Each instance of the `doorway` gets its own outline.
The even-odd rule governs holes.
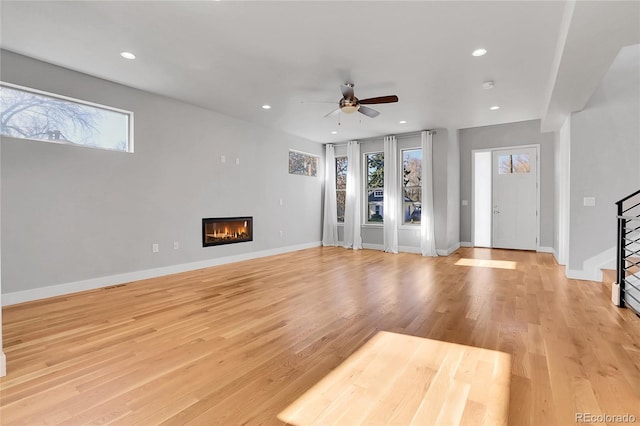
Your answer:
[[[526,250],[536,250],[539,245],[539,153],[539,145],[499,148],[473,151],[472,157],[472,240],[474,246]]]

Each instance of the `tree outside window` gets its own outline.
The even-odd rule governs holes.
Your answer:
[[[421,199],[422,153],[422,149],[410,149],[402,151],[403,171],[403,224],[419,224],[421,220]]]
[[[337,213],[337,220],[340,224],[344,222],[345,213],[346,193],[347,171],[348,162],[346,156],[340,156],[335,158],[336,166],[336,191]]]
[[[383,209],[384,193],[384,154],[380,152],[378,153],[371,153],[366,155],[367,161],[367,181],[368,203],[367,222],[383,222],[384,213]]]
[[[129,140],[129,133],[132,117],[130,113],[60,97],[53,95],[32,92],[28,90],[3,84],[0,88],[0,134],[9,137],[48,141],[122,151],[130,151],[132,147]]]

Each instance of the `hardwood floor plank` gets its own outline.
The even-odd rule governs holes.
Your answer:
[[[508,413],[490,411],[487,402],[499,397],[495,361],[481,357],[461,358],[454,368],[440,368],[447,355],[426,343],[413,351],[389,347],[395,361],[385,363],[374,357],[365,363],[367,383],[357,373],[346,382],[330,384],[307,421],[329,420],[344,423],[433,424],[437,423],[490,424],[507,420],[512,425],[548,425],[573,423],[577,412],[635,415],[640,420],[640,319],[628,310],[615,308],[610,301],[610,285],[568,279],[550,254],[504,250],[462,248],[448,257],[429,258],[407,253],[393,255],[375,251],[322,247],[26,303],[3,308],[3,333],[8,375],[0,380],[0,417],[3,425],[77,424],[283,424],[278,415],[297,409],[291,405],[384,331],[503,352],[510,357]],[[345,394],[336,395],[339,385],[348,388]],[[490,265],[514,265],[514,270]],[[439,362],[428,361],[425,353]]]

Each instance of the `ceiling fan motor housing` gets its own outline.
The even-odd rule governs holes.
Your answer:
[[[352,98],[348,99],[342,98],[339,103],[339,106],[343,113],[351,113],[355,112],[360,108],[360,104],[358,100],[359,99],[354,96]]]

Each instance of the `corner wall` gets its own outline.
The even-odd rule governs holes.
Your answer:
[[[37,299],[40,290],[56,285],[79,283],[141,271],[158,270],[176,265],[212,262],[218,259],[238,257],[318,243],[321,237],[321,217],[323,152],[320,144],[174,100],[134,89],[2,50],[1,71],[3,81],[133,111],[135,123],[135,153],[131,154],[67,145],[2,137],[1,181],[2,185],[2,287],[5,302],[17,293]],[[203,248],[201,241],[201,219],[208,217],[254,215],[254,242]],[[290,148],[320,155],[318,178],[288,174],[288,152]],[[151,253],[153,243],[159,244],[160,253]],[[179,250],[173,250],[173,242],[178,242]],[[227,162],[221,163],[221,154],[226,156]]]
[[[640,188],[640,45],[622,48],[609,70],[583,110],[572,114],[570,133],[571,138],[570,215],[570,247],[567,274],[587,279],[598,280],[599,267],[593,262],[608,263],[615,258],[617,217],[616,201]],[[584,206],[584,197],[595,197],[596,205],[592,207]],[[594,263],[594,268],[585,270],[590,263]]]

